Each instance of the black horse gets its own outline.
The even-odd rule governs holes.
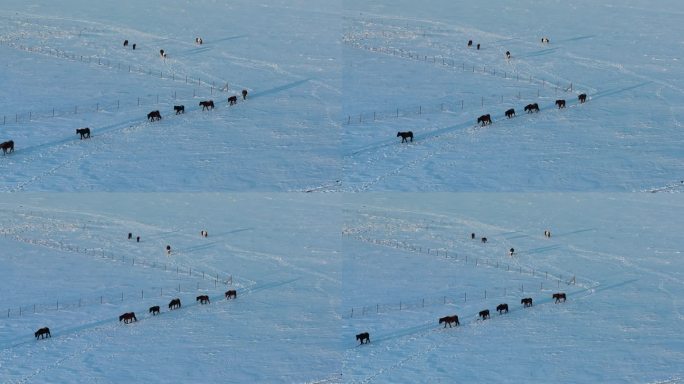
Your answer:
[[[129,43],[128,40],[124,40],[123,46],[126,47],[127,47]]]
[[[210,303],[210,300],[208,295],[201,295],[196,297],[196,301],[199,301],[201,305],[202,304],[206,304]]]
[[[566,294],[564,293],[556,293],[552,295],[552,298],[555,299],[555,303],[559,303],[562,299],[562,303],[566,301]]]
[[[170,310],[176,309],[181,307],[181,302],[179,298],[174,298],[176,299],[172,299],[169,304],[168,307]]]
[[[480,116],[477,120],[477,123],[482,125],[480,126],[484,126],[493,123],[489,114],[488,114]]]
[[[247,94],[248,96],[248,92],[245,88],[244,90],[243,88],[242,93],[243,100],[246,100]]]
[[[86,138],[90,138],[90,133],[91,135],[90,128],[86,127],[87,128],[77,129],[76,130],[76,134],[79,134],[81,141],[84,137]]]
[[[482,237],[481,239],[481,243],[487,243],[488,239],[486,237]]]
[[[515,110],[512,108],[505,112],[505,116],[508,118],[511,118],[515,116]]]
[[[539,112],[539,107],[537,103],[532,103],[534,104],[527,104],[529,105],[525,106],[524,111],[528,113],[537,112]]]
[[[199,104],[199,106],[201,106],[203,111],[206,110],[210,109],[214,109],[214,105],[213,100],[209,100],[207,101],[201,101]]]
[[[509,309],[508,308],[508,304],[504,303],[503,304],[499,304],[496,309],[499,313],[500,314],[502,314],[502,312],[508,313]]]
[[[237,293],[236,290],[229,290],[225,292],[225,297],[226,299],[235,298],[237,297]]]
[[[39,329],[34,333],[35,338],[37,339],[41,338],[51,337],[50,331],[48,327],[44,327]]]
[[[13,140],[9,140],[0,144],[0,148],[2,149],[4,155],[8,153],[14,152],[14,144]]]
[[[468,47],[471,47],[473,43],[472,39],[471,41],[470,39],[467,44]]]
[[[505,51],[507,52],[505,54],[507,59],[510,59],[511,55],[509,51]]]
[[[153,316],[160,313],[160,306],[153,306],[149,308],[149,313],[152,313]]]
[[[547,37],[543,37],[542,36],[541,41],[544,44],[548,44],[550,42],[548,38]]]
[[[178,114],[184,114],[184,105],[175,105],[174,108],[175,113]]]
[[[578,99],[580,103],[584,103],[586,101],[587,95],[584,93],[583,93],[578,96]]]
[[[555,101],[555,105],[558,106],[559,109],[564,108],[565,108],[566,104],[565,100],[561,99]]]
[[[407,138],[408,140],[409,138],[412,143],[413,139],[413,133],[412,131],[409,131],[405,132],[397,132],[397,137],[401,137],[402,139],[401,143],[408,142]]]
[[[456,326],[459,326],[460,324],[457,314],[452,316],[446,316],[439,319],[439,324],[445,323],[444,328],[446,328],[447,324],[451,327],[452,327],[451,323],[455,323]]]
[[[533,306],[533,302],[532,298],[524,298],[522,299],[521,300],[521,305],[522,303],[524,307],[529,307]]]
[[[237,96],[234,95],[227,98],[229,105],[233,105],[237,104]]]
[[[124,321],[124,324],[127,324],[132,322],[137,321],[137,319],[133,311],[128,313],[125,313],[119,316],[119,322]]]
[[[362,344],[366,343],[370,343],[370,339],[369,334],[368,332],[364,332],[356,335],[356,340],[361,342],[360,343]]]
[[[161,120],[162,118],[160,111],[156,110],[149,113],[147,115],[148,120],[153,121],[157,120]]]
[[[479,316],[482,320],[486,320],[486,319],[490,318],[490,312],[487,308],[487,310],[483,310],[479,312]]]

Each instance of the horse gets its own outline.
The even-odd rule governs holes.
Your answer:
[[[228,100],[229,105],[232,105],[237,104],[237,96],[233,96],[235,95],[228,97],[227,102]]]
[[[555,303],[559,303],[562,300],[564,303],[566,300],[566,294],[564,293],[556,293],[552,295],[552,298],[555,299]]]
[[[247,94],[248,96],[248,91],[245,89],[243,89],[241,93],[242,93],[243,100],[246,100]]]
[[[138,45],[134,43],[133,45],[132,43],[132,49],[135,50],[136,49],[136,45]]]
[[[459,326],[460,324],[457,314],[452,316],[446,316],[439,319],[439,324],[445,323],[444,328],[446,328],[447,324],[451,327],[452,327],[451,323],[455,323],[456,326]]]
[[[213,100],[209,100],[207,101],[201,101],[199,104],[199,106],[201,106],[203,111],[206,110],[210,109],[214,109],[214,105]]]
[[[160,313],[160,306],[153,306],[149,308],[149,313],[152,313],[153,315],[153,316]]]
[[[149,113],[147,115],[148,120],[153,121],[157,120],[161,120],[162,116],[161,117],[160,111],[156,110],[157,111],[152,111]]]
[[[500,313],[498,314],[502,314],[502,312],[508,313],[508,305],[505,303],[501,304],[499,304],[496,308],[496,310]]]
[[[490,312],[487,308],[487,310],[483,310],[479,312],[479,316],[482,320],[486,320],[486,319],[490,318]]]
[[[481,243],[487,243],[487,241],[488,241],[486,237],[482,237],[481,239]]]
[[[201,295],[196,297],[196,301],[199,301],[200,303],[201,304],[205,304],[210,303],[210,300],[208,295]]]
[[[507,52],[505,54],[507,59],[510,59],[511,55],[509,51],[505,51]]]
[[[555,105],[558,106],[559,109],[564,108],[565,108],[566,103],[565,100],[561,99],[555,101]]]
[[[550,42],[548,38],[547,37],[543,37],[542,36],[541,41],[544,44],[548,44]]]
[[[361,342],[360,343],[362,344],[366,343],[370,343],[370,339],[369,334],[368,332],[364,332],[356,335],[356,340]]]
[[[539,107],[537,103],[532,103],[534,104],[527,104],[529,105],[525,106],[524,111],[528,113],[537,112],[539,112]]]
[[[36,339],[41,338],[51,337],[50,331],[48,327],[44,327],[39,329],[34,333],[34,335]]]
[[[184,105],[176,105],[174,106],[174,110],[176,114],[182,114],[180,113],[184,114]]]
[[[493,123],[489,114],[488,114],[480,116],[477,120],[477,123],[482,125],[480,126],[484,126]]]
[[[544,232],[544,236],[548,238],[552,237],[551,236],[551,232],[549,230],[545,230]]]
[[[480,51],[480,44],[478,43],[476,47],[478,51],[479,49]]]
[[[158,52],[160,53],[160,57],[165,58],[166,58],[166,54],[164,50],[162,49]]]
[[[506,111],[505,110],[505,115],[507,118],[511,118],[515,116],[515,110],[512,108]]]
[[[203,44],[203,42],[202,38],[198,37],[196,37],[195,42],[196,44],[201,45]]]
[[[471,233],[471,239],[475,239],[476,235],[475,237],[475,233]]]
[[[9,151],[9,153],[14,152],[14,144],[13,140],[9,140],[0,144],[0,147],[3,151],[3,155],[7,154]]]
[[[136,238],[136,242],[139,243],[140,241],[140,236],[137,236]]]
[[[169,245],[166,246],[166,251],[167,255],[170,255],[171,253],[171,246]]]
[[[516,253],[515,252],[514,248],[510,248],[509,253],[510,256],[512,256]]]
[[[76,130],[76,134],[79,134],[81,141],[84,137],[86,138],[90,138],[90,128],[86,127],[87,128],[77,129]]]
[[[169,304],[168,307],[170,310],[176,309],[181,307],[181,302],[179,298],[174,298],[176,299],[172,299]]]
[[[580,103],[584,103],[586,101],[587,95],[584,93],[583,93],[578,96],[578,99]]]
[[[128,40],[124,40],[123,46],[126,47],[127,47],[129,43]]]
[[[125,325],[126,324],[133,322],[138,320],[137,319],[135,316],[134,312],[128,312],[130,313],[125,313],[119,316],[119,319],[120,323],[123,319]]]
[[[525,298],[521,299],[521,304],[525,307],[529,307],[533,306],[533,302],[532,298]]]
[[[226,299],[230,299],[231,297],[236,299],[237,295],[236,290],[229,290],[225,292],[225,297]]]
[[[473,43],[472,39],[471,41],[470,39],[467,44],[468,47],[471,47]]]
[[[397,137],[401,137],[402,139],[401,143],[408,142],[407,138],[408,140],[409,138],[412,143],[413,139],[413,132],[411,131],[408,131],[404,132],[397,132]]]
[[[132,239],[132,233],[129,232],[128,235],[128,239]]]

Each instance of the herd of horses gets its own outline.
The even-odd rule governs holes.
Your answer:
[[[138,321],[134,312],[126,312],[119,316],[119,322],[123,322],[125,324],[129,324]],[[50,331],[48,327],[44,327],[37,330],[34,334],[36,339],[42,338],[51,337]],[[168,305],[169,310],[172,310],[181,308],[181,302],[180,298],[173,298]],[[210,299],[208,295],[198,295],[195,300],[201,304],[210,304]],[[224,295],[227,300],[237,298],[237,290],[232,289],[225,292]],[[161,313],[161,308],[157,305],[149,308],[148,313],[155,316]]]
[[[460,324],[458,315],[450,315],[438,319],[438,325],[444,324],[444,328],[449,327],[461,325]],[[370,343],[370,337],[368,332],[364,332],[356,335],[356,340],[361,342],[360,344]],[[566,301],[566,294],[563,292],[553,293],[552,297],[555,301],[555,303],[564,302]],[[490,311],[488,308],[478,312],[478,321],[490,319]],[[502,303],[497,306],[496,309],[499,313],[501,315],[509,312],[509,307],[507,303]],[[524,308],[533,307],[533,299],[529,297],[521,299],[521,304]]]
[[[215,105],[213,100],[205,100],[199,102],[199,106],[202,107],[202,111],[214,109]],[[159,110],[155,110],[147,114],[147,119],[150,121],[155,121],[163,119]],[[176,115],[185,113],[185,105],[174,105],[173,109]],[[233,105],[237,104],[238,98],[234,95],[227,98],[228,105]],[[246,100],[248,93],[247,89],[243,89],[242,92],[243,100]]]

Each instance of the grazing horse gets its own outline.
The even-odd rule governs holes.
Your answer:
[[[175,298],[177,299],[172,299],[167,307],[171,310],[176,309],[181,307],[181,302],[179,298]]]
[[[489,114],[488,114],[480,116],[477,120],[477,123],[482,125],[480,126],[484,126],[493,123]]]
[[[555,303],[559,303],[562,300],[564,303],[566,300],[566,294],[564,293],[556,293],[554,294],[553,294],[552,298],[555,299]]]
[[[229,290],[225,292],[225,297],[226,299],[230,299],[231,297],[236,299],[237,295],[236,290]]]
[[[397,137],[401,137],[402,139],[401,143],[408,142],[407,138],[408,140],[409,138],[412,143],[413,139],[413,132],[411,131],[408,131],[404,132],[397,132]]]
[[[237,104],[237,96],[234,95],[229,97],[228,98],[227,100],[230,106],[231,105]]]
[[[119,316],[119,319],[120,323],[123,319],[125,325],[126,324],[133,322],[138,320],[137,319],[133,311],[128,313],[125,313]]]
[[[213,100],[210,100],[206,101],[201,101],[199,104],[199,106],[201,106],[203,111],[205,110],[214,109],[214,105]]]
[[[505,116],[508,118],[511,118],[515,116],[515,110],[512,108],[505,112]]]
[[[196,301],[199,301],[200,303],[201,304],[205,304],[210,303],[210,300],[208,295],[201,295],[196,297]]]
[[[537,103],[532,103],[534,104],[527,104],[529,105],[525,106],[524,111],[528,113],[537,112],[539,112],[539,107]]]
[[[521,305],[522,303],[524,307],[529,307],[533,306],[533,302],[532,298],[524,298],[522,299],[521,300]]]
[[[559,109],[564,108],[565,108],[566,103],[565,100],[561,99],[555,101],[555,105],[558,106]]]
[[[356,340],[361,342],[360,343],[362,344],[366,343],[370,343],[370,339],[369,334],[368,332],[364,332],[356,335]]]
[[[4,155],[8,153],[14,152],[14,144],[13,140],[9,140],[0,144],[0,148],[2,149]]]
[[[542,36],[541,41],[544,44],[548,44],[550,42],[548,38],[547,37],[543,37]]]
[[[160,306],[153,306],[149,308],[149,313],[152,313],[153,315],[153,316],[160,313]]]
[[[161,117],[160,111],[156,110],[157,111],[152,111],[149,113],[147,115],[148,120],[153,121],[157,120],[161,120],[162,116]]]
[[[500,313],[498,314],[502,314],[502,312],[508,313],[508,304],[504,303],[503,304],[499,304],[496,308],[496,310]]]
[[[175,105],[174,108],[175,113],[178,114],[184,114],[184,105]]]
[[[76,134],[79,134],[81,141],[84,137],[86,138],[90,138],[90,133],[91,135],[90,128],[86,127],[87,128],[77,129],[76,130]]]
[[[487,243],[487,241],[488,241],[486,237],[482,237],[481,239],[481,243]]]
[[[580,103],[584,103],[586,101],[587,95],[584,93],[583,93],[578,96],[578,99]]]
[[[34,333],[34,335],[36,339],[40,338],[51,337],[50,331],[48,327],[44,327],[39,329]]]
[[[439,324],[445,323],[444,328],[446,328],[447,324],[451,327],[452,327],[451,323],[455,323],[456,326],[459,326],[460,324],[457,314],[452,316],[446,316],[439,319]]]
[[[243,100],[246,100],[247,94],[248,96],[248,92],[245,88],[244,90],[243,88],[242,93]]]
[[[126,47],[127,47],[129,43],[128,40],[124,40],[123,46]]]
[[[490,318],[490,312],[487,308],[487,310],[483,310],[479,312],[479,316],[482,320],[486,320],[486,319]]]

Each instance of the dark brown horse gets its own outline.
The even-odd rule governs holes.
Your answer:
[[[206,304],[210,303],[210,300],[208,295],[201,295],[196,297],[196,301],[199,301],[201,305],[202,304]]]
[[[566,294],[561,292],[562,293],[556,293],[552,295],[552,298],[555,299],[555,303],[559,303],[562,300],[564,303],[566,300]]]
[[[524,298],[522,299],[521,300],[521,305],[522,303],[524,307],[529,307],[533,306],[533,302],[532,298]]]
[[[528,105],[524,107],[524,111],[528,113],[537,112],[539,112],[539,107],[537,103],[531,103],[533,104],[528,104]]]
[[[508,310],[508,305],[505,303],[501,304],[499,304],[496,309],[499,313],[500,314],[502,314],[502,312],[508,313],[509,309]]]
[[[203,111],[205,110],[214,109],[214,105],[213,100],[210,100],[206,101],[201,101],[199,104],[199,106],[201,106]]]
[[[246,100],[247,94],[248,96],[248,92],[245,88],[244,90],[243,88],[242,93],[243,100]]]
[[[0,144],[0,148],[2,149],[3,153],[3,155],[7,154],[8,152],[10,153],[14,151],[14,144],[13,140],[9,140]]]
[[[451,323],[455,323],[456,326],[459,326],[460,324],[457,314],[452,316],[446,316],[439,319],[439,324],[445,323],[444,328],[446,328],[447,324],[451,327],[452,327]]]
[[[364,332],[356,335],[356,340],[361,342],[360,343],[362,344],[366,343],[370,343],[370,339],[369,334],[368,332]]]
[[[413,139],[413,132],[411,131],[408,131],[404,132],[397,132],[397,137],[401,137],[402,139],[401,143],[407,142],[410,140],[412,143]]]
[[[184,105],[175,105],[174,108],[175,113],[178,114],[184,114]]]
[[[76,134],[79,134],[81,141],[84,137],[86,138],[90,138],[90,133],[91,135],[90,128],[86,127],[87,128],[77,129],[76,130]]]
[[[487,308],[487,310],[483,310],[479,312],[479,316],[482,320],[486,320],[486,319],[490,318],[490,312]]]
[[[160,306],[153,306],[149,308],[149,313],[152,313],[153,315],[153,316],[160,313]]]
[[[565,100],[561,99],[555,101],[555,105],[558,106],[559,109],[564,108],[565,108],[566,104]]]
[[[493,123],[489,114],[488,114],[480,116],[477,120],[477,123],[482,125],[480,126],[484,126]]]
[[[587,95],[584,93],[583,93],[578,96],[578,99],[580,103],[584,103],[586,101]]]
[[[170,310],[176,309],[181,307],[181,302],[179,298],[174,298],[176,299],[172,299],[169,304],[168,307]]]
[[[225,292],[225,298],[228,299],[232,298],[236,298],[237,296],[236,290],[229,290]]]
[[[128,313],[125,313],[119,316],[119,322],[124,321],[124,324],[127,324],[132,322],[137,321],[137,319],[133,311]]]
[[[229,105],[233,105],[237,104],[237,96],[234,95],[227,98]]]
[[[505,112],[505,116],[508,118],[511,118],[515,116],[515,110],[512,108]]]
[[[48,327],[44,327],[39,329],[34,333],[34,335],[36,339],[40,338],[51,337],[50,331]]]
[[[149,113],[147,115],[148,120],[153,121],[157,120],[161,120],[162,117],[161,116],[160,111],[156,110]]]

